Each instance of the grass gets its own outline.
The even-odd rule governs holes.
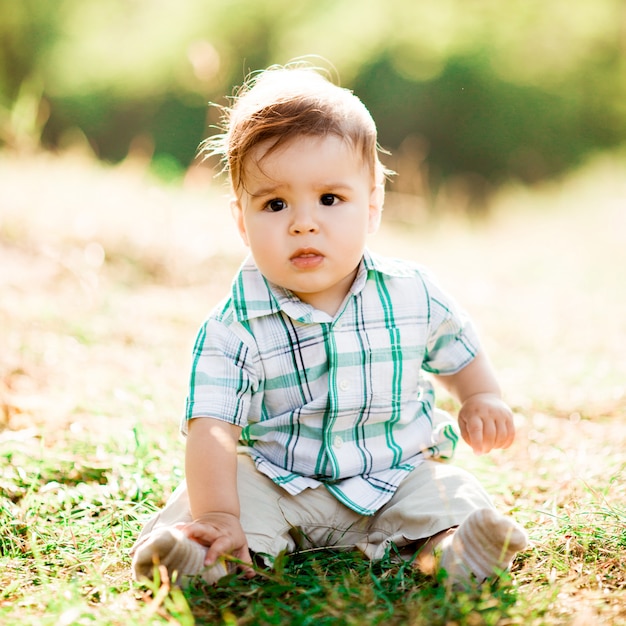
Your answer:
[[[479,476],[503,512],[514,514],[527,528],[532,541],[504,580],[471,593],[449,594],[443,585],[390,558],[373,564],[350,552],[312,551],[279,559],[273,572],[262,571],[252,582],[232,575],[210,590],[197,580],[183,592],[166,584],[145,587],[130,581],[128,551],[144,519],[161,506],[183,475],[183,445],[177,431],[195,329],[224,290],[244,250],[233,233],[222,194],[195,178],[181,188],[159,186],[133,164],[107,169],[79,156],[20,158],[0,156],[0,623],[25,625],[266,624],[556,625],[626,624],[626,425],[626,265],[623,160],[600,160],[567,181],[538,189],[511,189],[497,198],[489,221],[415,216],[420,228],[394,221],[392,196],[384,230],[371,241],[373,248],[419,259],[429,265],[476,318],[518,420],[518,438],[512,449],[477,458],[464,446],[456,460]],[[452,401],[442,396],[442,405],[454,409]]]

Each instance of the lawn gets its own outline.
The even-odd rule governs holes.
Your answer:
[[[181,186],[165,186],[151,179],[140,162],[105,168],[84,155],[0,156],[0,623],[25,625],[270,624],[626,625],[626,166],[618,157],[598,159],[568,179],[533,189],[510,187],[495,198],[490,216],[471,220],[452,211],[434,219],[415,206],[414,213],[393,211],[398,199],[390,196],[382,231],[370,240],[373,249],[419,260],[427,265],[475,317],[516,417],[519,433],[513,448],[478,458],[464,444],[455,461],[477,474],[504,513],[511,513],[526,526],[532,542],[516,561],[511,577],[471,593],[452,594],[403,563],[367,563],[356,554],[316,551],[279,559],[273,572],[262,572],[252,581],[231,577],[212,590],[195,581],[184,593],[165,584],[149,588],[130,581],[128,551],[144,519],[162,504],[183,475],[183,443],[178,433],[193,338],[208,310],[221,297],[245,252],[230,222],[224,189],[198,171]],[[454,410],[454,402],[442,395],[441,404]]]

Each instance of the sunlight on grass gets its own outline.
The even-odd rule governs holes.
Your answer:
[[[623,159],[597,159],[572,178],[535,189],[510,188],[496,198],[490,217],[472,221],[458,215],[419,216],[417,228],[400,220],[391,196],[382,231],[370,240],[375,250],[415,259],[427,265],[475,317],[516,415],[519,436],[512,449],[477,458],[463,445],[456,461],[476,473],[504,512],[513,512],[528,528],[532,545],[517,559],[511,579],[456,598],[406,565],[388,561],[373,565],[350,553],[314,552],[283,559],[274,572],[261,574],[251,582],[231,576],[212,591],[196,581],[184,593],[165,584],[150,589],[130,582],[128,550],[145,517],[162,505],[183,475],[183,445],[178,433],[193,339],[198,325],[224,292],[245,251],[231,223],[224,189],[197,174],[182,187],[162,187],[131,162],[108,168],[78,157],[41,155],[26,161],[0,154],[0,508],[0,622],[8,624],[188,624],[196,623],[259,624],[618,624],[626,621],[626,480],[626,414],[626,170]],[[455,404],[443,394],[440,403],[452,410]]]

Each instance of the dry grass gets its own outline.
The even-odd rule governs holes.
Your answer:
[[[0,421],[2,536],[0,615],[8,623],[186,623],[186,602],[191,603],[199,623],[246,623],[244,606],[206,607],[198,596],[157,596],[144,603],[139,589],[128,584],[126,553],[143,512],[161,503],[181,476],[181,443],[174,433],[184,398],[191,344],[197,326],[225,289],[244,251],[229,221],[226,197],[196,174],[183,189],[158,185],[132,164],[106,169],[77,156],[19,159],[0,154]],[[396,222],[390,204],[384,229],[371,242],[374,249],[420,260],[430,267],[476,318],[518,419],[519,435],[513,448],[479,459],[463,448],[457,460],[477,473],[505,511],[511,511],[527,525],[533,542],[517,563],[517,608],[504,607],[503,596],[495,596],[502,610],[489,622],[476,599],[470,611],[446,617],[449,623],[626,624],[626,490],[623,471],[626,464],[626,181],[623,161],[600,160],[571,180],[536,190],[510,189],[496,200],[491,219],[472,222],[458,216],[435,219],[415,215],[420,228]],[[101,550],[70,512],[78,498],[94,507],[129,499],[123,530],[109,530]],[[39,517],[25,503],[31,498],[64,514],[64,552],[38,531]],[[349,614],[350,604],[331,583],[322,597]],[[416,612],[399,613],[405,623],[423,623]],[[75,495],[99,485],[98,495]]]

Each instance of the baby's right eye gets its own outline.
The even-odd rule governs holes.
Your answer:
[[[284,210],[287,206],[285,201],[281,199],[277,198],[278,199],[273,199],[267,202],[265,206],[268,211],[273,212],[278,212]]]

